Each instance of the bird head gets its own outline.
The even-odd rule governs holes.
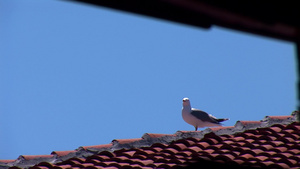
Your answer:
[[[183,105],[185,106],[190,105],[190,103],[189,98],[183,98]]]

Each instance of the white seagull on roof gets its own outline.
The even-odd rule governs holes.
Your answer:
[[[198,128],[207,127],[221,126],[223,124],[219,123],[228,120],[227,118],[223,119],[218,119],[215,117],[201,110],[196,109],[192,108],[191,107],[190,103],[189,98],[184,98],[183,101],[182,116],[185,122],[186,122],[189,124],[194,126],[195,127],[195,131],[197,131]]]

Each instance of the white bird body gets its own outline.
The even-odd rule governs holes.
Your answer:
[[[182,116],[185,122],[195,127],[195,132],[199,128],[205,127],[209,127],[222,126],[221,122],[229,119],[218,119],[215,117],[201,110],[191,108],[190,102],[188,98],[184,98],[183,101]]]
[[[186,122],[191,125],[196,126],[199,128],[208,127],[221,126],[221,124],[217,124],[209,122],[206,122],[201,120],[197,118],[195,118],[195,116],[191,114],[192,111],[193,110],[198,110],[193,108],[192,110],[190,108],[190,110],[186,109],[183,108],[182,112],[182,116],[185,122]]]

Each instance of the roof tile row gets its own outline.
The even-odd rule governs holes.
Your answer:
[[[300,123],[295,122],[295,113],[290,116],[267,116],[263,121],[238,121],[233,127],[226,127],[208,128],[202,131],[195,132],[193,131],[179,131],[174,134],[153,134],[145,133],[142,138],[132,139],[123,139],[113,140],[111,144],[79,147],[77,150],[65,151],[53,151],[51,155],[29,156],[22,155],[16,160],[0,160],[0,167],[6,167],[17,168],[28,167],[32,169],[61,168],[178,168],[189,167],[210,166],[210,168],[222,168],[226,167],[235,168],[251,168],[255,167],[262,168],[300,168],[300,130]]]

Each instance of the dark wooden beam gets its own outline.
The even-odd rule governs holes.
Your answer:
[[[206,17],[194,11],[187,10],[178,6],[173,4],[166,1],[156,0],[100,0],[71,0],[71,1],[89,4],[104,7],[120,10],[124,11],[143,15],[171,21],[195,26],[205,28],[210,28],[211,24]]]
[[[209,28],[214,25],[242,31],[279,39],[291,41],[296,41],[300,36],[300,22],[298,22],[300,15],[300,11],[296,2],[290,1],[286,3],[274,1],[270,3],[266,1],[255,0],[247,1],[237,1],[229,0],[225,1],[221,0],[125,0],[70,0],[68,1],[79,2],[103,7],[107,7],[120,10],[167,20],[190,25],[205,28]]]

